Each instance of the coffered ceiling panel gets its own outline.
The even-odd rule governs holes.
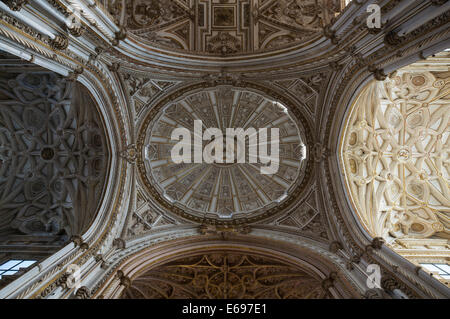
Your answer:
[[[166,1],[150,0],[134,0],[130,1],[112,0],[108,4],[108,9],[116,18],[134,37],[137,41],[141,41],[157,46],[196,53],[216,55],[223,55],[249,53],[261,51],[269,51],[305,43],[317,36],[322,34],[322,30],[341,9],[339,0],[214,0],[170,0]]]
[[[187,213],[200,217],[206,215],[227,220],[237,217],[245,218],[250,215],[261,214],[267,209],[275,207],[287,198],[302,180],[305,174],[307,152],[303,127],[293,119],[285,106],[275,100],[251,91],[225,86],[188,94],[175,102],[166,105],[141,133],[143,140],[143,167],[146,173],[143,177],[148,188],[166,202],[182,209]],[[279,130],[279,168],[272,174],[261,174],[261,168],[269,166],[256,159],[258,163],[251,163],[249,155],[252,138],[248,137],[246,142],[224,139],[223,164],[216,161],[210,165],[204,157],[201,163],[195,163],[195,147],[191,145],[191,163],[175,163],[172,157],[172,149],[178,142],[172,139],[172,133],[177,128],[186,128],[191,133],[191,137],[195,137],[194,124],[195,120],[201,120],[204,128],[216,128],[225,135],[227,129],[254,129],[267,128],[269,133],[275,128]],[[204,141],[200,154],[204,153],[204,149],[211,141]],[[233,162],[225,161],[228,155],[234,155]],[[234,145],[234,150],[230,152],[228,143]],[[272,142],[272,137],[268,134],[268,143]],[[238,154],[245,154],[245,158],[238,158]],[[266,151],[271,152],[269,144]]]

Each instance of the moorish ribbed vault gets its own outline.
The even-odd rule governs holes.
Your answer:
[[[72,236],[80,236],[86,231],[93,221],[103,194],[108,167],[109,151],[101,117],[96,110],[96,104],[82,85],[45,70],[28,70],[16,60],[7,58],[0,61],[11,67],[3,68],[0,84],[0,233],[3,242],[13,238],[16,245],[31,243],[36,246],[41,242],[45,245],[66,243]]]
[[[383,82],[372,82],[359,98],[349,119],[343,143],[343,156],[348,185],[354,204],[365,225],[372,234],[383,237],[390,241],[397,238],[429,238],[433,236],[442,236],[447,239],[450,233],[449,222],[450,214],[449,167],[449,109],[450,105],[449,92],[450,79],[447,72],[413,72],[401,71],[394,77]]]
[[[447,263],[450,257],[449,244],[450,233],[449,144],[449,134],[450,80],[448,71],[441,67],[450,61],[448,52],[443,52],[427,61],[417,63],[400,70],[383,82],[371,82],[361,93],[350,112],[346,124],[341,147],[341,159],[346,182],[352,203],[366,230],[374,236],[383,237],[394,250],[417,264],[424,263]],[[448,278],[440,278],[448,285]]]

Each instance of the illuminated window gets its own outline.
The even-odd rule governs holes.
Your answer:
[[[420,265],[422,266],[427,270],[433,273],[436,273],[441,277],[447,280],[450,280],[450,267],[448,264],[432,263],[421,263]]]
[[[17,273],[20,269],[27,268],[29,267],[37,261],[33,260],[10,260],[5,263],[1,265],[0,266],[0,279],[4,276],[9,275],[13,275]]]

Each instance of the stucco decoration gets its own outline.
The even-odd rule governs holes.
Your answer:
[[[440,237],[449,238],[450,230],[449,153],[450,79],[447,73],[415,72],[400,72],[395,76],[383,82],[372,82],[361,94],[350,113],[342,145],[342,159],[347,186],[355,209],[364,225],[373,236],[382,236],[390,242],[396,239],[409,238],[422,239]]]
[[[322,285],[322,280],[311,272],[275,259],[255,254],[246,254],[222,251],[215,253],[203,254],[174,261],[154,268],[142,274],[132,281],[131,285],[122,294],[121,298],[126,299],[257,299],[311,299],[326,298],[330,296],[327,290]]]
[[[341,4],[339,0],[228,0],[170,0],[166,1],[148,0],[135,0],[131,1],[109,0],[106,5],[108,10],[116,19],[119,25],[123,26],[134,39],[159,47],[167,49],[221,56],[225,55],[269,51],[305,43],[322,34],[323,29],[341,9]]]
[[[265,209],[277,206],[286,199],[304,175],[307,153],[301,124],[295,122],[281,103],[253,92],[231,87],[217,87],[217,88],[195,92],[165,106],[147,128],[143,152],[146,178],[165,201],[182,209],[188,214],[199,216],[207,215],[217,219],[245,218],[251,214],[260,214]],[[250,143],[253,139],[248,137],[245,143],[235,140],[231,141],[234,146],[234,160],[230,163],[225,162],[228,152],[229,140],[224,138],[224,163],[213,162],[209,165],[204,157],[201,163],[195,163],[194,124],[195,120],[201,120],[205,129],[210,128],[218,128],[225,136],[227,128],[259,129],[267,127],[269,132],[274,128],[279,129],[280,150],[279,155],[280,164],[278,170],[273,174],[261,174],[261,167],[267,167],[259,161],[254,165],[250,160]],[[175,163],[171,152],[177,141],[171,139],[174,129],[180,127],[187,128],[191,133],[191,163]],[[211,141],[202,141],[203,145],[199,152],[202,153]],[[241,151],[245,158],[237,158]],[[258,135],[258,144],[262,136]],[[267,149],[270,155],[270,144]],[[268,135],[268,142],[272,141]]]
[[[5,73],[0,80],[0,231],[3,235],[10,234],[21,234],[37,236],[53,236],[64,241],[75,235],[80,235],[86,231],[96,214],[102,195],[109,162],[109,152],[101,118],[96,110],[96,105],[85,88],[80,85],[49,72],[28,72],[17,74]]]

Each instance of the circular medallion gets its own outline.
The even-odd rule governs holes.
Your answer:
[[[167,99],[152,110],[140,131],[138,147],[140,151],[138,162],[142,177],[150,195],[162,206],[189,219],[197,221],[211,220],[222,223],[236,222],[238,220],[258,219],[270,215],[292,203],[292,193],[298,194],[302,187],[308,163],[305,130],[302,124],[289,112],[287,107],[277,99],[245,89],[226,86],[193,90],[175,100]]]

